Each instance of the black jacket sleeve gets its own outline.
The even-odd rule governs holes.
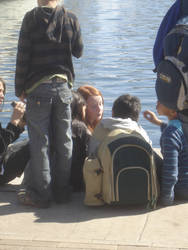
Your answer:
[[[16,140],[23,131],[24,129],[21,128],[14,125],[10,123],[9,122],[6,128],[2,128],[1,123],[0,126],[0,156],[5,152],[9,144],[10,144]]]

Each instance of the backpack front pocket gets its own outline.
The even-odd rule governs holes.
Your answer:
[[[130,167],[122,168],[117,174],[114,178],[115,182],[114,181],[115,197],[117,203],[130,205],[129,204],[135,205],[133,204],[147,204],[150,199],[150,173],[145,168],[137,166],[132,166]]]
[[[99,162],[97,158],[89,158],[89,157],[85,159],[83,170],[83,174],[85,185],[85,197],[84,204],[90,206],[99,206],[104,204],[104,202],[102,199],[102,177],[103,175],[101,167]]]

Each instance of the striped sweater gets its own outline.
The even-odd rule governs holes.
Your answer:
[[[174,194],[175,190],[188,190],[188,143],[183,132],[181,122],[178,120],[172,120],[167,124],[163,124],[161,127],[162,133],[160,142],[161,144],[161,150],[163,157],[162,179],[161,188],[161,199],[163,203],[168,204],[172,204],[174,199]]]
[[[18,97],[22,94],[22,92],[30,88],[37,82],[46,76],[56,74],[66,74],[70,83],[74,81],[74,70],[72,60],[72,55],[78,58],[82,55],[83,46],[80,27],[76,16],[72,13],[67,11],[62,6],[58,6],[55,8],[37,7],[26,13],[23,19],[19,37],[18,46],[16,66],[15,83],[15,92]]]

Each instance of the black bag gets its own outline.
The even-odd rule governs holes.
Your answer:
[[[167,98],[171,98],[167,101],[174,104],[178,110],[188,109],[188,45],[188,25],[176,25],[167,35],[164,41],[163,50],[164,48],[164,60],[162,60],[157,68],[156,93],[158,88],[162,88],[164,92],[160,92],[160,95],[164,95],[163,101],[165,99],[165,95],[170,92],[173,94]]]
[[[159,189],[153,152],[151,146],[144,140],[142,136],[135,132],[127,133],[124,130],[116,129],[109,133],[99,147],[98,151],[97,158],[86,158],[84,166],[84,179],[86,186],[86,191],[84,203],[90,206],[99,206],[105,203],[112,205],[146,205],[151,208],[155,208],[158,197]]]
[[[186,66],[183,69],[184,72],[188,71],[187,67],[188,65],[188,45],[187,47],[188,41],[188,26],[186,25],[176,25],[166,36],[164,40],[163,49],[164,47],[164,56],[166,57],[171,56],[176,58]]]
[[[2,165],[3,165],[4,172],[3,175],[0,175],[0,185],[3,185],[9,182],[17,177],[20,177],[24,171],[26,166],[28,162],[30,157],[29,146],[29,142],[26,138],[26,140],[20,141],[9,145],[6,152],[5,152]]]

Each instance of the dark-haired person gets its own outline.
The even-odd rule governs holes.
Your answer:
[[[165,102],[165,99],[159,97],[156,107],[158,114],[164,116],[165,116],[169,119],[167,124],[163,122],[156,116],[154,112],[148,110],[144,112],[144,116],[147,120],[156,125],[160,127],[162,133],[160,140],[161,150],[163,157],[163,161],[161,173],[161,192],[160,203],[165,206],[173,205],[174,199],[183,200],[188,200],[188,143],[182,128],[182,124],[178,117],[177,107],[170,103]]]
[[[72,117],[72,129],[73,149],[72,156],[71,175],[70,182],[73,188],[74,193],[75,192],[84,191],[83,173],[83,166],[86,156],[88,156],[88,151],[89,141],[91,136],[91,132],[90,131],[86,125],[85,121],[86,111],[86,102],[82,95],[79,92],[73,91],[72,96],[73,96],[71,105]]]
[[[25,112],[25,104],[22,102],[17,102],[13,110],[10,121],[7,125],[6,128],[2,128],[0,123],[0,185],[4,185],[12,180],[16,177],[22,174],[29,160],[29,148],[28,141],[26,140],[15,143],[12,145],[16,151],[16,153],[9,152],[9,145],[18,139],[20,135],[24,130],[25,123],[23,120],[23,116]],[[3,106],[6,89],[6,85],[4,80],[0,77],[0,106]]]
[[[89,154],[91,155],[95,155],[99,144],[102,142],[109,132],[115,129],[123,129],[131,131],[135,131],[142,135],[142,136],[147,142],[151,144],[151,141],[148,136],[146,132],[138,123],[139,116],[141,109],[141,104],[139,98],[127,94],[119,96],[115,101],[114,101],[112,109],[112,117],[103,118],[98,124],[94,130],[93,134],[90,141],[89,150]]]
[[[186,0],[176,0],[170,7],[163,18],[159,27],[154,44],[153,51],[153,59],[155,66],[155,70],[153,71],[157,71],[157,68],[160,63],[164,58],[164,41],[166,36],[172,29],[176,27],[180,27],[186,29],[188,28],[188,1]],[[183,130],[185,135],[188,141],[188,109],[183,109],[185,110],[178,110],[178,119],[181,121]],[[183,40],[183,33],[182,33],[180,45],[179,49],[177,53],[178,54],[179,54]],[[164,95],[169,95],[169,93],[167,93],[163,90],[162,89],[161,93],[163,92]],[[173,92],[173,86],[172,89],[168,88],[170,89],[168,90]],[[186,58],[186,56],[184,53],[184,58]],[[160,85],[158,87],[160,90]],[[173,43],[172,45],[172,49],[173,47]]]

